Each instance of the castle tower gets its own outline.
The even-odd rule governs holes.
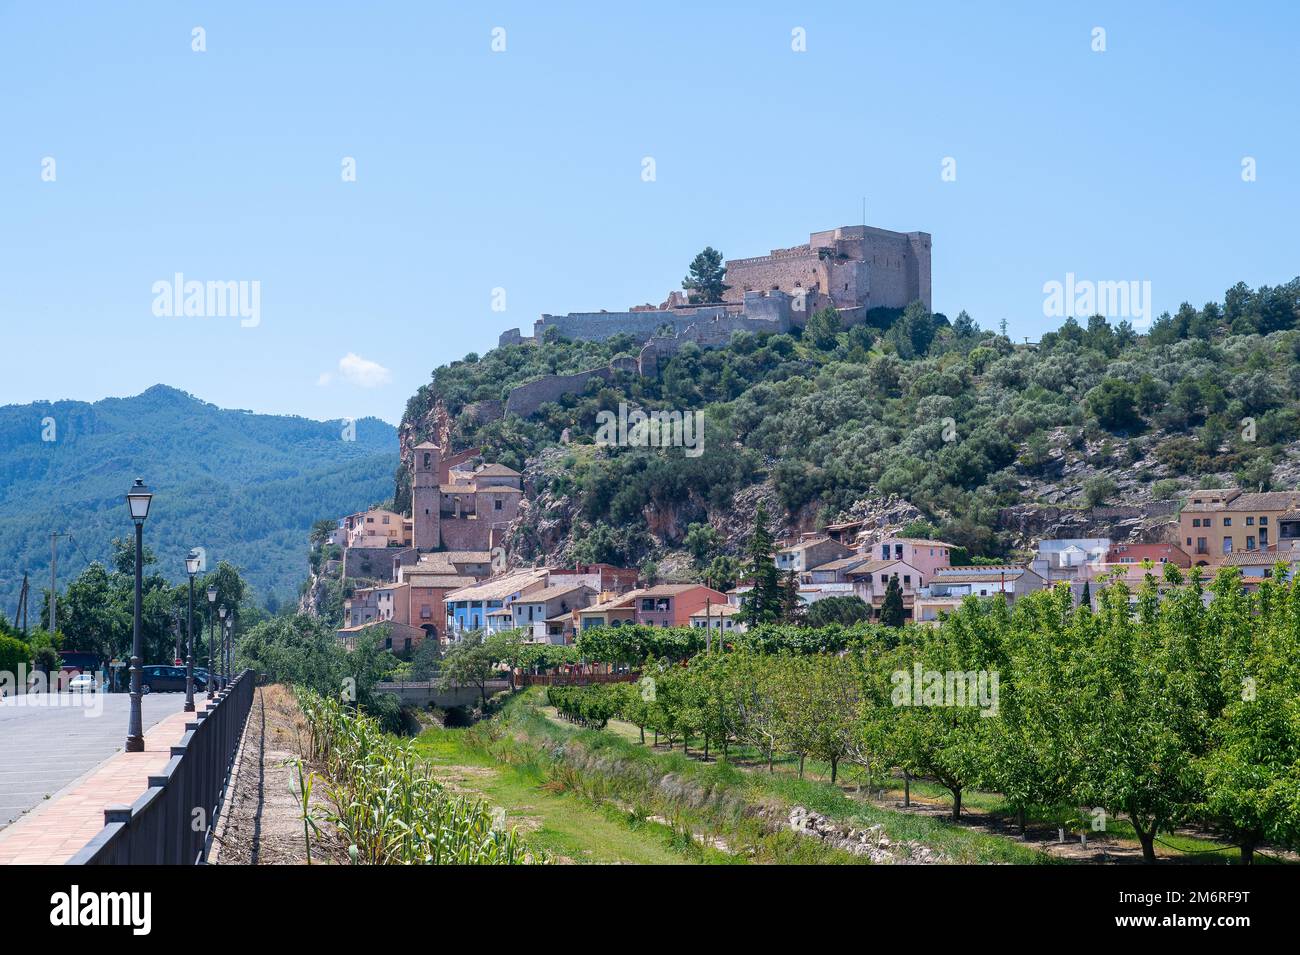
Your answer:
[[[440,490],[441,450],[437,445],[426,441],[415,447],[413,458],[412,498],[413,544],[417,550],[432,550],[440,547]]]

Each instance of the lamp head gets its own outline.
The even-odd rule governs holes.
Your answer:
[[[152,495],[151,489],[144,485],[142,479],[137,478],[126,496],[132,519],[136,524],[142,524],[148,517]]]

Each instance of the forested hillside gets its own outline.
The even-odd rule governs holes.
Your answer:
[[[160,384],[138,396],[87,403],[66,401],[0,408],[0,611],[13,616],[23,572],[30,572],[35,596],[49,583],[50,533],[72,533],[73,541],[61,540],[59,578],[64,583],[92,561],[111,562],[111,539],[132,534],[123,495],[136,476],[154,488],[155,498],[146,529],[146,541],[159,557],[157,572],[176,582],[184,576],[183,556],[192,545],[205,548],[211,566],[224,559],[240,567],[262,601],[273,592],[281,602],[294,599],[305,570],[307,536],[313,522],[323,515],[340,515],[388,498],[396,455],[396,430],[375,418],[355,422],[355,441],[344,440],[344,423],[222,409]],[[29,609],[34,622],[39,603],[34,598]]]
[[[484,424],[465,408],[470,402],[503,398],[511,387],[542,375],[595,367],[639,347],[630,339],[506,346],[441,367],[409,402],[403,424],[417,440],[430,435],[439,402],[453,416],[456,446],[482,445],[485,456],[526,471],[537,495],[515,531],[520,554],[640,564],[686,544],[692,525],[703,524],[688,548],[700,563],[736,550],[734,510],[759,494],[774,497],[792,528],[809,529],[856,512],[869,500],[898,496],[920,509],[921,527],[965,547],[971,556],[1005,554],[1012,542],[996,528],[998,509],[1027,502],[1078,506],[1170,500],[1194,484],[1294,487],[1299,469],[1290,446],[1300,430],[1300,278],[1276,287],[1232,286],[1222,300],[1164,315],[1141,333],[1126,322],[1070,319],[1035,345],[1016,344],[962,313],[952,320],[915,304],[902,313],[877,310],[867,324],[841,330],[833,313],[818,313],[800,333],[763,336],[738,333],[726,348],[705,351],[688,344],[651,378],[622,372],[521,419],[513,415]],[[596,447],[597,412],[625,401],[650,410],[705,411],[704,454],[691,458],[678,449]],[[400,471],[395,495],[400,503],[407,492]]]

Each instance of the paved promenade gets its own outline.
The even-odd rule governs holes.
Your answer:
[[[146,727],[144,752],[134,753],[120,751],[126,728],[126,708],[116,702],[130,699],[125,694],[103,697],[115,705],[95,717],[71,707],[31,708],[26,714],[13,715],[13,700],[0,709],[0,791],[11,796],[5,812],[19,793],[23,802],[36,795],[35,807],[0,831],[0,864],[62,864],[83,846],[103,827],[103,811],[108,804],[132,804],[147,788],[147,776],[160,773],[170,758],[170,747],[178,743],[194,714],[183,713],[184,694],[151,694],[143,699]],[[50,774],[39,770],[41,760],[61,766]],[[207,702],[196,694],[196,705],[201,712]],[[40,732],[54,728],[62,731],[52,736]],[[69,748],[76,754],[59,763]],[[62,785],[41,791],[62,779]]]

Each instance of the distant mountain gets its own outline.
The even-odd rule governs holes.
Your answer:
[[[49,586],[50,533],[72,533],[73,541],[59,541],[59,586],[94,560],[109,561],[111,539],[133,533],[123,495],[137,476],[154,489],[155,496],[145,531],[146,541],[159,557],[161,573],[176,581],[184,579],[184,557],[190,547],[203,546],[211,566],[224,559],[240,567],[261,598],[272,592],[283,602],[294,597],[306,571],[307,535],[314,521],[354,511],[389,498],[398,457],[396,428],[375,418],[356,420],[354,440],[345,440],[345,423],[222,409],[173,388],[157,384],[139,396],[88,403],[67,401],[0,406],[0,611],[13,617],[24,571],[32,575],[30,613],[37,620],[40,588]]]

